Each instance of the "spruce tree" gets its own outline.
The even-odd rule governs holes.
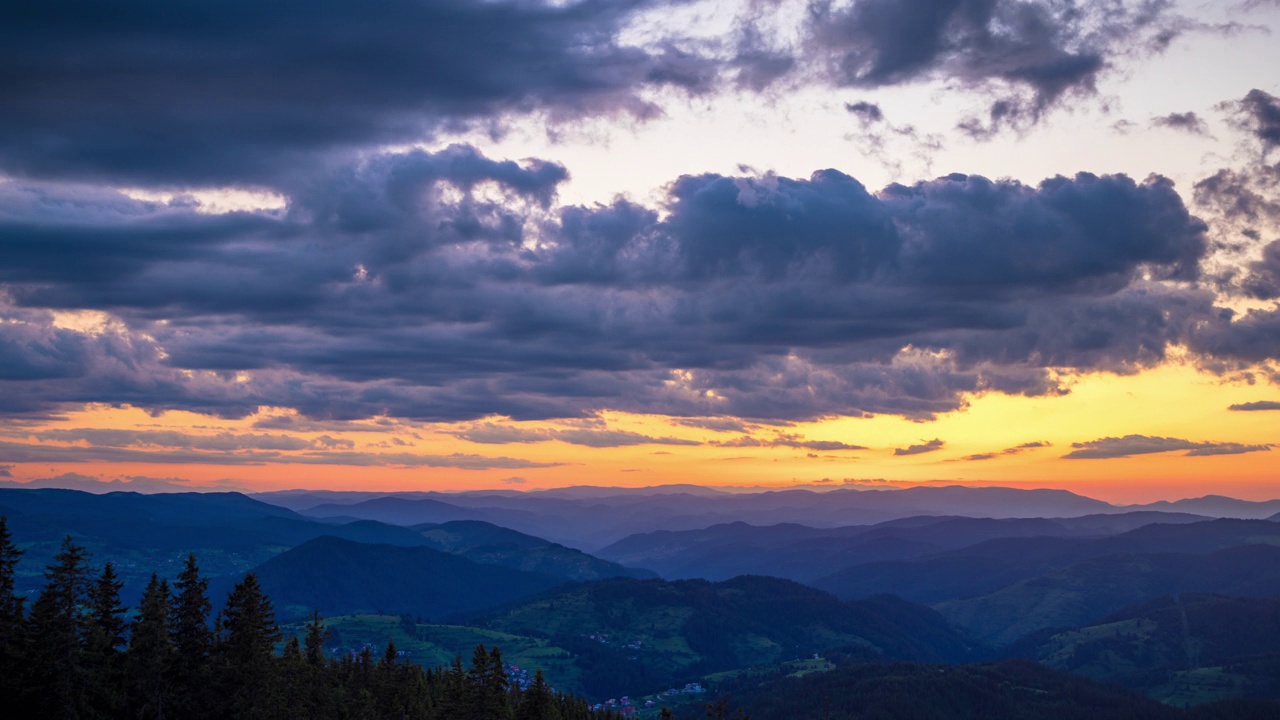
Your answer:
[[[506,668],[499,647],[495,645],[491,648],[490,659],[490,678],[491,716],[496,720],[511,720],[513,712],[510,684]]]
[[[162,719],[166,717],[175,717],[172,673],[176,652],[167,624],[170,610],[168,582],[160,579],[153,573],[140,602],[138,614],[132,626],[126,661],[130,705],[138,717]]]
[[[221,613],[220,639],[217,649],[217,667],[221,697],[225,703],[224,714],[242,718],[272,717],[281,699],[274,694],[276,682],[274,646],[281,638],[270,599],[262,591],[255,574],[249,573],[231,592]]]
[[[437,707],[439,720],[452,720],[456,718],[469,717],[470,699],[468,676],[464,670],[461,656],[457,655],[448,670],[443,673],[441,699]]]
[[[85,691],[91,683],[85,665],[84,643],[88,621],[85,608],[89,585],[87,553],[67,535],[52,565],[47,566],[45,574],[46,584],[34,603],[27,625],[29,672],[25,689],[33,697],[43,716],[53,718],[85,718],[90,712]]]
[[[19,675],[22,665],[21,659],[24,654],[23,599],[17,595],[15,589],[17,564],[24,552],[13,543],[6,516],[0,515],[0,696],[12,698],[17,697],[21,689]]]
[[[533,682],[522,694],[519,706],[515,714],[515,720],[562,720],[557,701],[546,682],[542,670],[537,668]]]
[[[195,720],[206,716],[209,704],[210,677],[209,656],[213,642],[213,634],[209,626],[211,604],[207,596],[208,580],[201,577],[194,553],[188,553],[184,566],[174,582],[172,601],[169,610],[169,630],[175,652],[172,676],[174,690],[173,707],[175,715]]]
[[[313,666],[319,666],[323,664],[324,656],[324,644],[330,635],[325,627],[317,610],[313,610],[312,618],[306,626],[305,655],[307,662]]]
[[[171,608],[170,624],[175,647],[183,659],[203,661],[210,649],[212,642],[212,633],[209,627],[211,604],[207,596],[208,580],[201,578],[194,553],[189,553],[183,568],[173,584],[174,596]]]
[[[124,584],[116,575],[113,565],[107,562],[97,580],[90,588],[88,595],[88,619],[85,646],[86,667],[91,685],[85,689],[89,692],[91,703],[98,715],[111,716],[125,703],[120,691],[123,668],[122,650],[126,626],[124,615],[127,610],[120,602],[120,592]]]
[[[489,653],[481,643],[473,652],[473,665],[470,673],[472,688],[472,715],[480,720],[510,720],[512,715],[510,699],[508,695],[508,682],[500,651],[496,645]]]
[[[100,575],[89,591],[90,627],[95,636],[93,640],[101,644],[101,651],[109,653],[117,651],[123,646],[126,624],[124,616],[128,609],[121,604],[120,593],[124,584],[116,574],[112,563],[108,562],[104,566]]]
[[[275,643],[281,639],[281,633],[275,621],[274,610],[270,600],[263,592],[254,573],[249,573],[230,593],[221,615],[221,636],[220,651],[226,659],[244,665],[254,665],[269,661],[273,654]]]

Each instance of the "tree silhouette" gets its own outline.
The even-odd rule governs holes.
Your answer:
[[[161,720],[167,717],[175,717],[173,706],[174,690],[172,672],[175,662],[176,652],[167,623],[170,611],[169,584],[153,573],[141,599],[137,616],[132,627],[126,659],[130,704],[135,710],[138,717]]]
[[[20,675],[24,653],[25,635],[23,625],[23,599],[15,593],[16,567],[23,553],[13,541],[5,516],[0,515],[0,697],[19,698],[22,688]]]
[[[30,663],[27,689],[44,717],[82,718],[90,714],[86,691],[89,679],[84,663],[85,658],[83,645],[88,619],[84,608],[89,585],[86,551],[67,535],[53,563],[46,568],[44,588],[33,604],[27,627]]]

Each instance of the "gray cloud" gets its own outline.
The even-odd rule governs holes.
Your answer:
[[[543,463],[508,457],[488,457],[474,454],[456,453],[446,455],[406,453],[373,453],[320,449],[297,453],[260,450],[228,451],[165,450],[112,447],[59,446],[46,444],[0,441],[0,451],[6,459],[15,463],[79,463],[83,462],[192,464],[243,466],[259,466],[275,463],[310,465],[334,465],[360,467],[434,467],[472,470],[558,467],[561,463]]]
[[[1152,126],[1179,130],[1197,135],[1206,136],[1210,135],[1207,123],[1194,112],[1177,112],[1153,118],[1151,122]]]
[[[859,152],[863,155],[874,159],[896,176],[903,172],[903,158],[909,156],[921,162],[926,168],[932,168],[932,157],[943,148],[941,136],[920,132],[914,125],[908,124],[895,125],[887,121],[885,113],[879,105],[864,101],[845,104],[845,109],[858,120],[858,128],[849,138],[857,143]]]
[[[1270,450],[1274,446],[1270,444],[1256,444],[1252,445],[1228,442],[1226,443],[1203,443],[1187,452],[1187,456],[1207,456],[1240,454]]]
[[[1266,451],[1270,449],[1271,445],[1246,445],[1230,442],[1198,442],[1176,438],[1136,435],[1120,437],[1107,437],[1087,442],[1072,443],[1073,450],[1062,457],[1069,459],[1110,459],[1185,450],[1187,456],[1204,456]]]
[[[983,461],[993,459],[999,457],[1019,454],[1028,450],[1042,448],[1051,446],[1051,443],[1042,441],[1034,441],[1020,444],[1016,446],[997,451],[973,454],[956,459],[959,461]]]
[[[1255,401],[1251,402],[1230,405],[1227,410],[1236,411],[1280,411],[1280,402],[1274,401]]]
[[[697,441],[671,437],[655,437],[629,431],[588,428],[562,429],[550,429],[520,428],[515,426],[490,423],[486,423],[452,433],[457,437],[479,444],[539,443],[555,440],[575,445],[598,448],[618,447],[649,444],[694,446],[702,444]]]
[[[289,435],[242,434],[223,432],[212,435],[201,435],[172,431],[151,431],[88,428],[84,429],[58,429],[41,431],[32,435],[38,440],[69,443],[84,442],[92,446],[117,448],[130,447],[228,451],[247,450],[283,450],[288,451],[331,447],[330,443],[306,440]]]
[[[803,449],[823,452],[853,450],[866,450],[865,446],[851,444],[839,441],[807,440],[795,433],[776,432],[774,436],[769,438],[757,438],[745,435],[735,439],[715,442],[711,444],[721,447],[739,448],[750,447],[788,448]]]
[[[108,480],[93,476],[76,473],[65,473],[54,477],[39,478],[24,482],[0,482],[0,487],[35,489],[68,489],[96,493],[119,492],[155,493],[174,492],[211,492],[238,491],[244,489],[227,483],[222,483],[215,487],[192,486],[188,481],[178,478],[154,478],[139,476]]]
[[[876,87],[939,79],[993,96],[986,120],[972,119],[960,123],[960,129],[976,137],[987,137],[1005,128],[1031,124],[1065,98],[1095,95],[1097,79],[1125,56],[1161,51],[1179,34],[1195,26],[1172,13],[1168,2],[1122,3],[1105,0],[1068,0],[1064,2],[1016,2],[1012,0],[864,0],[850,4],[818,0],[809,4],[805,51],[817,54],[820,72],[836,86]]]
[[[4,465],[0,467],[0,477],[12,477],[11,469],[14,466],[10,465]]]
[[[905,448],[897,448],[893,451],[895,456],[907,456],[927,453],[939,450],[946,444],[943,440],[935,439],[925,442],[921,444],[911,445]]]
[[[736,418],[722,417],[712,417],[710,418],[680,418],[675,420],[676,424],[687,427],[691,427],[719,432],[731,432],[746,433],[752,425]]]
[[[1242,100],[1223,103],[1219,106],[1229,112],[1229,120],[1234,127],[1251,135],[1259,143],[1264,157],[1271,150],[1280,146],[1280,98],[1260,89],[1251,89]]]
[[[845,110],[858,118],[859,122],[865,126],[876,124],[884,121],[884,114],[880,106],[877,104],[865,101],[860,101],[852,103],[845,103]]]

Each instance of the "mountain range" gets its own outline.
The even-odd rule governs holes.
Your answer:
[[[1140,506],[1118,506],[1062,490],[951,486],[920,486],[901,489],[864,489],[842,488],[824,491],[801,489],[732,493],[677,485],[642,489],[568,488],[557,491],[381,494],[296,491],[257,494],[255,499],[279,503],[309,517],[376,520],[393,524],[413,525],[461,520],[483,520],[593,553],[634,534],[661,531],[696,530],[737,521],[755,525],[799,524],[818,529],[877,524],[890,520],[921,516],[957,516],[991,518],[1066,518],[1139,512],[1181,513],[1208,517],[1267,518],[1280,511],[1280,501],[1250,502],[1215,496]]]
[[[944,695],[967,683],[978,693],[1018,676],[1050,693],[1092,693],[1129,709],[1207,704],[1223,698],[1277,696],[1280,661],[1272,648],[1280,622],[1280,523],[1270,504],[1211,497],[1139,508],[1113,506],[1066,493],[995,488],[923,487],[907,490],[728,492],[680,487],[622,490],[586,487],[541,493],[373,494],[298,491],[249,497],[238,493],[98,494],[64,490],[0,488],[0,512],[23,553],[14,578],[19,593],[34,592],[66,535],[87,548],[96,567],[109,560],[125,582],[124,601],[131,606],[152,570],[172,579],[189,551],[196,553],[217,607],[231,586],[252,570],[273,601],[281,621],[296,621],[318,611],[342,628],[345,642],[385,643],[388,630],[435,662],[478,642],[507,644],[526,663],[543,664],[559,683],[596,697],[707,682],[777,693],[806,692],[807,681],[768,679],[779,670],[844,677],[876,698],[886,684],[921,681]],[[1111,695],[1080,678],[1119,682],[1166,703],[1157,707]],[[1039,676],[1019,665],[973,665],[1001,657],[1030,659],[1054,670]],[[1008,708],[1034,714],[1038,696],[1027,696]],[[850,670],[869,663],[882,670]]]

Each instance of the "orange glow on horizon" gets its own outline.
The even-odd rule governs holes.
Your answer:
[[[509,489],[525,490],[573,485],[642,486],[683,483],[711,486],[834,486],[879,478],[893,485],[932,482],[1062,488],[1104,500],[1126,503],[1220,494],[1255,500],[1280,497],[1275,449],[1189,458],[1182,450],[1107,459],[1065,460],[1074,444],[1130,434],[1266,447],[1280,441],[1280,412],[1233,412],[1227,406],[1275,396],[1272,389],[1224,381],[1172,362],[1133,376],[1090,375],[1078,378],[1067,396],[1034,398],[990,394],[972,398],[968,407],[924,423],[894,417],[836,418],[787,426],[750,425],[749,438],[776,446],[734,447],[721,444],[743,438],[742,433],[693,428],[666,417],[603,413],[593,422],[513,423],[497,419],[475,423],[419,424],[383,419],[349,423],[315,423],[272,409],[242,420],[226,420],[185,412],[169,412],[157,417],[132,408],[91,407],[43,425],[8,429],[6,442],[123,456],[108,460],[0,462],[18,482],[76,472],[110,481],[136,477],[177,479],[197,488],[233,487],[255,491],[297,488],[379,491]],[[659,441],[615,447],[589,447],[548,437],[565,430],[633,433]],[[526,433],[530,442],[474,443],[458,435],[488,423]],[[188,436],[209,444],[221,435],[267,446],[290,442],[302,449],[176,447]],[[87,430],[121,430],[139,434],[140,442],[117,441],[109,449],[75,437]],[[837,442],[866,449],[818,449],[786,446],[817,441]],[[943,444],[936,450],[906,456],[894,451],[936,440]],[[295,421],[286,430],[261,426],[261,421],[282,416]]]

